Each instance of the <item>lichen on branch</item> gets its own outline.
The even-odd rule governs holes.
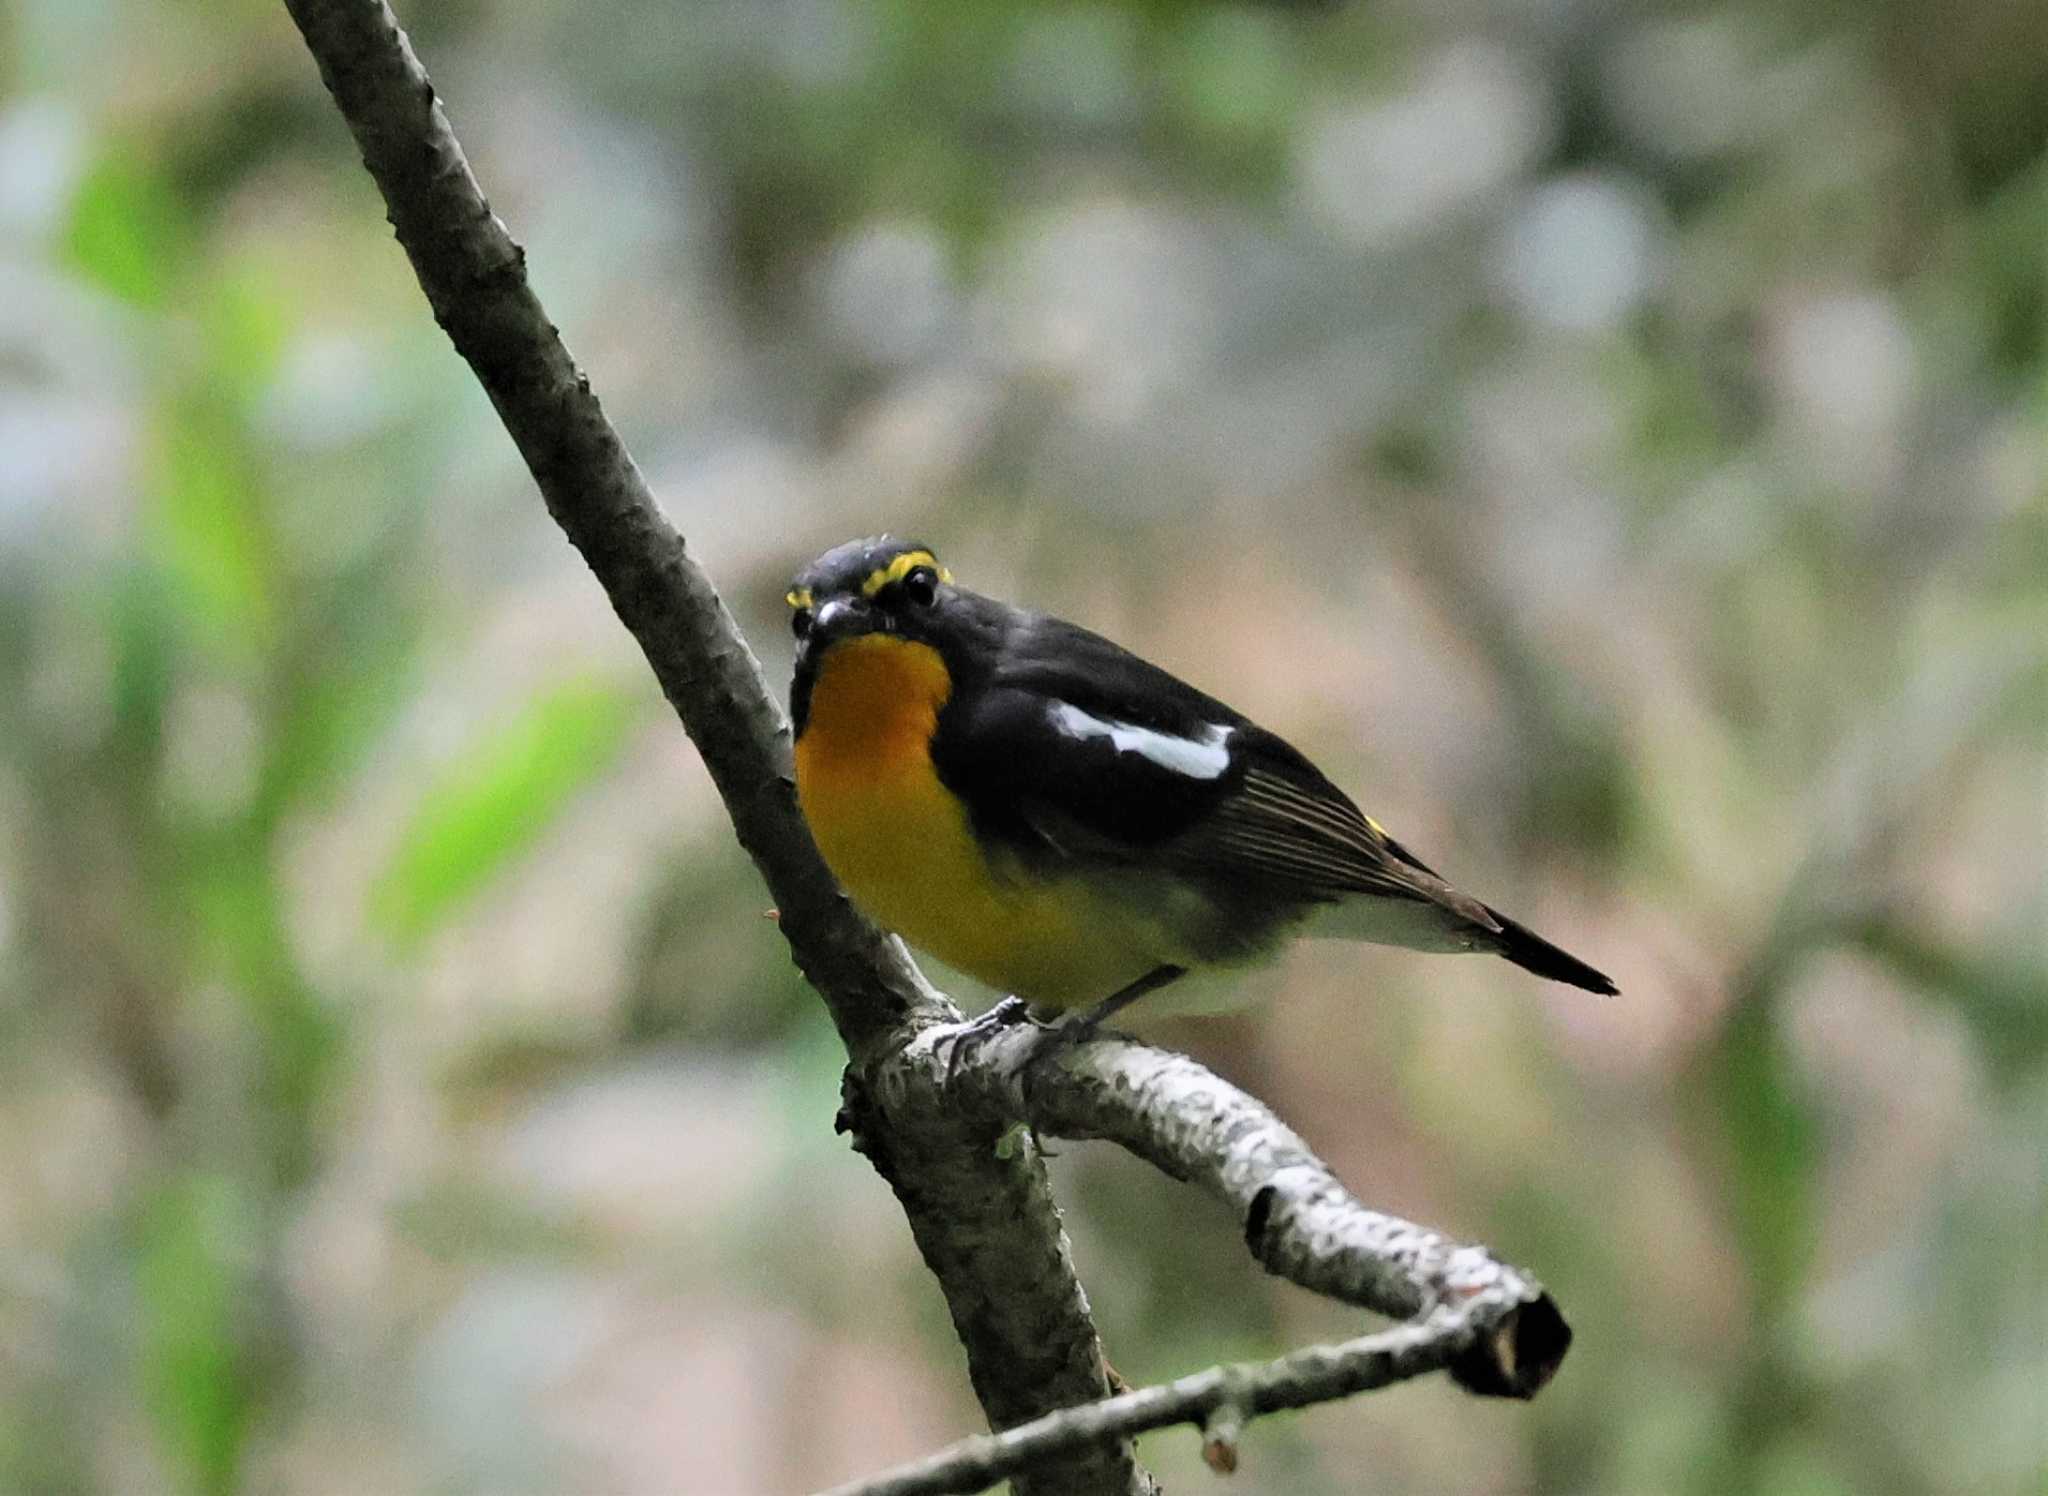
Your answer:
[[[767,883],[794,958],[824,999],[850,1055],[842,1125],[891,1185],[951,1311],[978,1398],[998,1434],[951,1458],[949,1484],[869,1485],[868,1490],[977,1490],[999,1463],[1022,1496],[1154,1491],[1130,1450],[1133,1433],[1171,1421],[1209,1420],[1218,1460],[1247,1418],[1446,1367],[1472,1390],[1528,1397],[1544,1383],[1570,1340],[1555,1306],[1533,1281],[1483,1252],[1359,1206],[1312,1153],[1261,1104],[1184,1057],[1116,1041],[1096,1041],[1041,1063],[1025,1063],[1030,1031],[999,1035],[950,1068],[936,1040],[959,1012],[926,982],[901,946],[855,911],[820,860],[794,803],[786,721],[716,590],[669,523],[527,280],[523,252],[488,206],[431,84],[384,0],[284,0],[361,152],[435,316],[489,395],[556,521],[590,567],[700,752],[742,843]],[[1411,1322],[1342,1347],[1310,1347],[1263,1367],[1217,1368],[1163,1387],[1115,1395],[1038,1153],[997,1148],[998,1138],[1020,1117],[1048,1135],[1107,1138],[1233,1204],[1261,1265],[1306,1287]]]

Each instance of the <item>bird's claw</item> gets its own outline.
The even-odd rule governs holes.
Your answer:
[[[946,1080],[950,1083],[968,1054],[999,1033],[1019,1024],[1027,1024],[1042,1031],[1057,1030],[1058,1026],[1044,1022],[1031,1014],[1026,1000],[1013,995],[1006,997],[978,1017],[954,1026],[937,1037],[935,1044],[944,1050]]]

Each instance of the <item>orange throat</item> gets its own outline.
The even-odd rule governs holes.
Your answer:
[[[950,678],[940,655],[929,646],[878,633],[836,644],[821,661],[813,685],[805,728],[794,749],[799,802],[821,852],[837,877],[870,914],[899,932],[918,923],[915,904],[929,892],[912,887],[924,847],[965,833],[958,802],[940,785],[928,751],[938,712],[950,694]]]
[[[940,710],[950,695],[951,681],[941,656],[931,646],[884,634],[869,634],[834,646],[820,663],[812,689],[805,728],[795,747],[799,792],[815,830],[813,798],[829,820],[849,806],[842,802],[866,798],[875,788],[908,775],[931,775],[928,747]]]

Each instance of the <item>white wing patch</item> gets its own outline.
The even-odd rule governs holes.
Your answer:
[[[1168,770],[1195,779],[1215,779],[1225,772],[1231,760],[1226,744],[1233,728],[1218,724],[1205,724],[1196,737],[1183,737],[1129,724],[1099,719],[1070,703],[1061,702],[1050,707],[1049,718],[1059,731],[1075,739],[1107,738],[1118,752],[1134,752]]]

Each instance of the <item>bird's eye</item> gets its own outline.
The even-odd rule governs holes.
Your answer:
[[[928,566],[919,566],[909,571],[904,577],[901,584],[903,595],[911,603],[920,607],[929,607],[936,601],[938,580],[935,570]]]
[[[807,608],[798,608],[791,615],[791,626],[794,636],[801,641],[810,631],[813,621],[812,609]]]

